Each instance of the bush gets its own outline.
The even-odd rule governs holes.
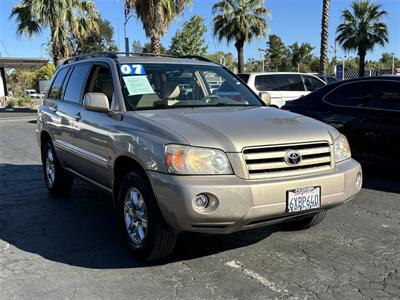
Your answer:
[[[32,104],[33,100],[31,98],[24,96],[17,98],[17,102],[18,106],[30,106]]]
[[[11,109],[15,107],[16,103],[15,100],[9,100],[6,106],[6,108],[11,108]]]

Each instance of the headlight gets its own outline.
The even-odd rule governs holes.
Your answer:
[[[201,148],[179,145],[165,145],[165,156],[166,166],[169,173],[191,175],[203,175],[226,174],[233,174],[232,168],[226,155],[223,151],[214,149]]]
[[[345,160],[351,158],[351,152],[349,144],[347,139],[344,135],[340,135],[335,141],[334,144],[334,148],[335,162],[337,163]]]

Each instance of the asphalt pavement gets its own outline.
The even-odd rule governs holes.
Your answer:
[[[43,179],[39,149],[35,139],[35,127],[34,114],[19,115],[16,119],[5,113],[0,115],[0,299],[169,299],[174,298],[197,299],[224,298],[257,299],[275,298],[312,299],[400,299],[400,179],[394,175],[379,173],[367,177],[362,191],[354,200],[329,212],[324,222],[313,228],[302,231],[284,231],[278,227],[270,227],[218,236],[184,234],[179,238],[177,248],[169,258],[149,265],[144,265],[132,257],[116,229],[109,195],[77,179],[69,198],[57,198],[48,194]]]

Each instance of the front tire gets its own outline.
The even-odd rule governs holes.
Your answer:
[[[47,141],[42,148],[42,159],[43,171],[46,185],[50,193],[56,195],[65,195],[69,193],[72,187],[73,181],[73,177],[64,170],[61,165],[57,157],[53,146],[51,142]]]
[[[175,246],[177,234],[170,228],[163,218],[155,199],[154,195],[148,182],[142,173],[138,172],[130,172],[122,179],[118,195],[118,199],[117,216],[120,230],[134,256],[142,260],[147,261],[158,259],[169,255],[173,250]]]

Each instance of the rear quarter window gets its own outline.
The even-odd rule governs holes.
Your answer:
[[[381,86],[380,92],[379,99],[377,103],[377,108],[400,111],[400,82],[390,81],[385,81]]]
[[[351,107],[367,107],[371,106],[373,98],[373,83],[364,81],[364,82],[348,83],[340,86],[335,89],[324,98],[326,102],[333,105]]]
[[[48,98],[55,99],[59,99],[62,97],[63,91],[63,84],[67,74],[68,74],[69,68],[70,67],[66,67],[61,69],[60,69],[55,76],[55,77],[51,85],[51,87],[49,91]]]

